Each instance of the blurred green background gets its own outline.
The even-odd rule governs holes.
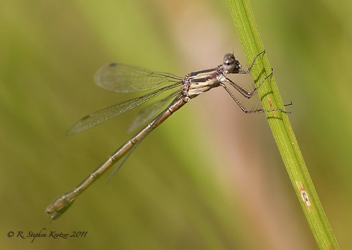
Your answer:
[[[94,111],[136,96],[112,93],[102,90],[94,84],[93,77],[99,67],[113,60],[180,75],[221,64],[223,54],[234,51],[239,60],[246,64],[228,9],[226,1],[107,0],[95,1],[26,1],[12,0],[0,2],[0,94],[1,136],[0,151],[1,249],[91,249],[104,248],[127,249],[313,249],[317,248],[272,137],[264,115],[244,115],[222,89],[216,89],[199,97],[175,114],[145,140],[108,184],[105,176],[86,191],[60,219],[49,223],[49,217],[44,214],[45,208],[59,195],[73,188],[108,156],[130,137],[125,131],[138,109],[88,131],[72,136],[65,136],[65,131],[78,119]],[[251,3],[267,53],[285,103],[292,102],[290,119],[316,188],[340,246],[345,249],[349,247],[352,230],[352,169],[352,152],[351,71],[352,1],[342,0],[339,4],[326,0],[296,1],[254,0]],[[45,237],[21,239],[17,234],[21,230],[26,237],[30,231],[37,233],[41,231],[49,235],[51,230],[57,233],[87,232],[86,237],[59,239]],[[238,76],[238,81],[250,81],[244,76]],[[10,231],[15,233],[15,237],[7,237]]]

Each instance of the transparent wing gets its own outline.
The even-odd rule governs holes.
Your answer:
[[[150,70],[143,68],[120,63],[111,63],[99,69],[95,77],[96,84],[105,90],[124,93],[131,92],[137,92],[150,90],[156,88],[165,84],[170,83],[181,81],[182,78],[171,74],[158,72],[154,72]]]
[[[115,105],[93,113],[89,115],[84,117],[73,125],[66,133],[66,135],[71,135],[85,130],[95,126],[105,121],[117,116],[154,98],[165,91],[169,90],[173,88],[181,86],[181,82],[177,82],[177,83],[167,86],[152,92],[140,97]]]
[[[158,101],[151,104],[140,111],[135,118],[127,130],[128,133],[130,133],[148,121],[162,110],[169,101],[176,96],[180,92],[175,92],[170,95]]]
[[[166,113],[169,108],[176,103],[178,103],[182,97],[182,95],[179,95],[169,104],[167,108],[158,115],[150,124],[151,124],[147,130],[143,133],[139,135],[140,137],[136,142],[128,151],[123,157],[118,164],[109,177],[107,181],[109,181],[113,176],[121,167],[127,159],[148,134],[155,129],[154,125],[159,126],[157,125],[156,125],[160,120]],[[185,101],[181,106],[182,108],[182,106],[187,103]],[[165,120],[167,117],[163,119]]]

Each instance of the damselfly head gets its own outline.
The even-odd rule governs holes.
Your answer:
[[[241,68],[241,65],[238,60],[236,60],[234,55],[231,53],[229,53],[224,56],[223,63],[224,69],[229,73],[234,73],[238,72]]]

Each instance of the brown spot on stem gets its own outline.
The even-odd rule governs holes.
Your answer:
[[[301,196],[302,199],[306,206],[309,211],[310,213],[311,211],[311,206],[312,206],[307,192],[304,188],[302,183],[300,182],[296,182],[296,184],[300,192]]]

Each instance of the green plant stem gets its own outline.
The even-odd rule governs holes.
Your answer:
[[[287,114],[279,111],[265,113],[277,145],[297,196],[313,234],[320,249],[340,249],[322,207],[300,150],[289,120]],[[248,0],[228,0],[231,13],[245,54],[248,62],[251,62],[258,53],[264,50],[257,28],[251,8]],[[270,77],[258,91],[263,106],[265,110],[271,110],[284,107],[274,77]],[[258,62],[251,72],[255,82],[261,82],[264,77],[270,74],[271,70],[266,54],[258,58]]]

